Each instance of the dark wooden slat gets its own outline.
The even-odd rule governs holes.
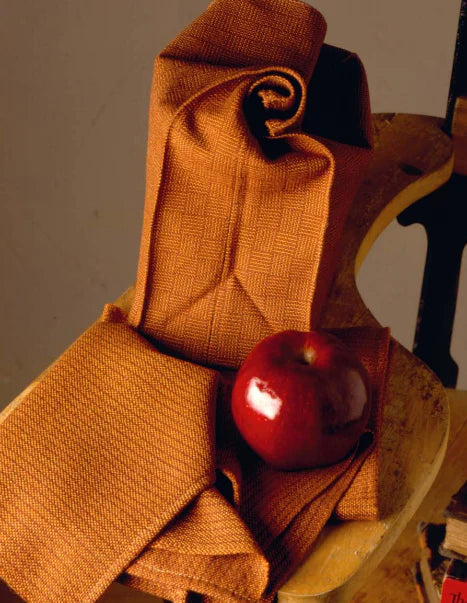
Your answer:
[[[403,211],[398,217],[399,223],[406,226],[416,223],[422,224],[426,230],[428,241],[428,247],[413,349],[414,353],[428,365],[438,376],[446,387],[456,387],[458,372],[458,366],[451,356],[450,351],[463,249],[467,243],[467,176],[453,175],[449,181],[442,187]]]

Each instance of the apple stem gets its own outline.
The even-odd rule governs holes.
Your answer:
[[[314,362],[316,358],[316,351],[312,348],[305,348],[303,352],[303,358],[306,363],[310,365],[312,365]]]

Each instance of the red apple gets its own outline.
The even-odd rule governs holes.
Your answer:
[[[335,463],[342,459],[354,448],[365,428],[370,411],[370,387],[367,372],[356,355],[337,337],[321,330],[302,332],[289,330],[273,334],[259,342],[244,361],[237,374],[232,393],[232,411],[236,425],[249,446],[266,462],[277,469],[293,470],[317,467]]]

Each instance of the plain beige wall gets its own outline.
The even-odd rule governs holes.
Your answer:
[[[2,216],[0,222],[0,319],[1,323],[0,406],[4,405],[57,356],[99,313],[104,303],[113,300],[135,277],[143,204],[147,113],[153,58],[175,34],[203,10],[208,0],[33,0],[0,0],[0,63],[2,79],[0,101],[0,188]],[[374,111],[397,111],[444,115],[460,0],[344,0],[316,0],[314,4],[328,19],[328,42],[357,51],[367,68]],[[425,239],[421,226],[405,229],[394,224],[380,237],[358,277],[363,296],[382,324],[391,326],[396,337],[407,346],[411,345],[423,265]],[[463,364],[460,386],[467,387],[467,351],[461,339],[467,330],[467,316],[458,311],[454,344],[456,359]],[[462,307],[467,308],[466,267],[461,285]]]

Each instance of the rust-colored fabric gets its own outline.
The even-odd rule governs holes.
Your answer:
[[[379,518],[382,512],[380,501],[379,472],[381,460],[381,435],[383,420],[383,404],[373,404],[369,423],[373,434],[374,442],[362,468],[356,475],[354,479],[334,509],[334,516],[341,520],[375,520]],[[378,346],[378,338],[370,338],[366,329],[359,328],[350,330],[354,345],[358,343],[358,338],[366,342],[360,352],[366,358],[366,362],[372,362],[379,380],[379,388],[384,392],[386,390],[389,373],[387,369],[388,353],[386,348]],[[340,337],[340,332],[337,330],[333,332]],[[360,358],[365,362],[364,357]]]
[[[214,414],[218,376],[216,372],[162,354],[126,324],[117,308],[109,306],[103,316],[104,320],[90,327],[65,353],[19,406],[1,425],[0,436],[0,577],[27,601],[45,603],[94,602],[120,572],[175,515],[197,495],[214,482]]]
[[[130,315],[131,323],[172,353],[202,364],[236,368],[256,342],[278,329],[306,330],[317,325],[339,251],[339,239],[350,204],[370,155],[370,113],[365,76],[357,56],[322,44],[326,27],[322,15],[307,4],[293,0],[215,0],[203,14],[184,31],[156,58],[150,110],[145,211],[135,302]]]
[[[102,318],[71,346],[0,427],[0,576],[30,603],[93,602],[114,579],[180,603],[194,600],[209,603],[271,600],[278,588],[300,562],[333,512],[344,518],[378,516],[378,447],[390,351],[390,337],[388,329],[358,328],[337,331],[367,366],[373,387],[373,409],[369,428],[352,455],[338,464],[317,470],[287,473],[270,470],[249,451],[237,436],[229,413],[229,392],[237,367],[256,342],[273,331],[291,328],[305,330],[317,326],[340,252],[341,233],[353,197],[371,153],[369,106],[364,72],[356,55],[323,44],[325,23],[320,13],[298,0],[214,0],[203,15],[176,38],[156,59],[151,100],[147,166],[147,192],[135,299],[129,317],[108,305]]]
[[[238,441],[234,441],[228,402],[228,388],[224,391],[219,404],[217,429],[218,437],[217,469],[224,477],[218,475],[217,487],[206,490],[161,534],[144,551],[127,569],[120,579],[125,584],[174,600],[182,594],[187,600],[189,591],[204,594],[203,601],[236,602],[245,600],[270,601],[280,586],[303,559],[338,502],[356,477],[374,482],[373,467],[366,467],[365,463],[378,440],[390,355],[390,337],[388,329],[352,328],[333,332],[357,353],[369,373],[373,393],[372,412],[367,431],[355,452],[339,464],[311,471],[285,472],[270,469]],[[377,513],[373,497],[367,502],[364,497],[375,488],[373,483],[353,490],[349,502],[359,509],[361,517]],[[238,466],[236,471],[231,471],[228,452],[232,452]],[[233,482],[233,488],[225,488],[225,477]],[[238,497],[232,495],[233,491],[241,492]]]

